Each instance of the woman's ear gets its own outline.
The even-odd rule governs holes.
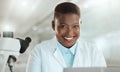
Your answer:
[[[52,20],[52,28],[55,32],[55,22],[56,21]]]

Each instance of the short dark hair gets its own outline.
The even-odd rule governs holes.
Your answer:
[[[54,18],[57,17],[59,17],[60,13],[61,14],[73,13],[79,16],[80,18],[80,9],[76,4],[69,2],[64,2],[59,4],[55,7],[54,14]]]

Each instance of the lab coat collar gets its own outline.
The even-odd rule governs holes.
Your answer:
[[[54,45],[50,45],[52,46],[53,49],[54,47],[53,51],[53,55],[58,62],[62,67],[67,67],[64,60],[62,56],[62,54],[57,46],[57,40],[55,36],[52,41],[53,43],[54,41]]]
[[[78,47],[76,48],[76,52],[75,57],[73,63],[73,67],[78,67],[83,66],[83,58],[85,57],[81,57],[84,55],[82,55],[83,51],[84,46],[83,48],[83,43],[80,38],[78,41]],[[56,43],[57,40],[55,36],[52,41],[53,43],[54,41],[54,45],[50,45],[52,46],[53,49],[54,47],[53,51],[53,55],[58,62],[62,67],[67,67],[67,66],[65,62],[63,56],[62,58],[62,54],[57,46],[57,41]]]

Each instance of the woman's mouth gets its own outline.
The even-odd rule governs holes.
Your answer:
[[[71,41],[74,37],[65,37],[63,38],[67,40],[67,41]]]

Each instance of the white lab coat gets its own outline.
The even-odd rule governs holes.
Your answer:
[[[63,69],[67,67],[60,51],[58,47],[57,49],[56,40],[56,38],[43,42],[42,43],[37,45],[34,49],[29,58],[28,64],[27,67],[27,72],[63,72]],[[105,59],[104,58],[101,52],[96,48],[92,45],[86,42],[79,40],[78,41],[78,46],[76,50],[76,53],[73,64],[73,67],[106,67]]]

